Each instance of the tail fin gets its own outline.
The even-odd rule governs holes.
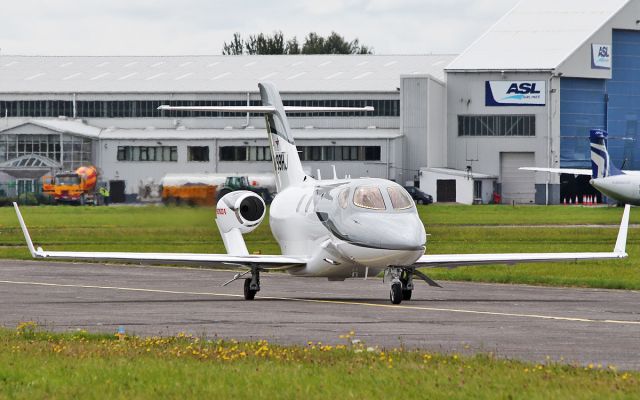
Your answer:
[[[271,153],[276,179],[276,186],[278,192],[292,185],[299,185],[309,178],[304,172],[302,166],[290,129],[283,104],[279,93],[274,84],[265,82],[259,84],[262,105],[275,108],[274,112],[265,114],[266,127],[269,138]]]
[[[594,129],[590,131],[591,152],[592,170],[592,178],[594,179],[605,178],[609,176],[614,176],[623,174],[620,170],[615,167],[611,161],[608,151],[608,134],[606,131],[598,129]]]

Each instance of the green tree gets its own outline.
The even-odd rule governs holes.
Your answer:
[[[287,41],[281,31],[276,31],[271,35],[260,33],[256,35],[250,35],[246,41],[242,37],[240,33],[235,33],[231,42],[223,44],[222,55],[240,55],[244,54],[253,55],[309,54],[373,54],[373,48],[369,46],[360,45],[358,38],[348,42],[344,37],[335,32],[333,32],[326,38],[314,32],[310,32],[305,38],[304,43],[300,44],[295,36]]]
[[[224,42],[222,54],[225,55],[243,55],[244,43],[239,32],[234,33],[232,41],[229,43]]]

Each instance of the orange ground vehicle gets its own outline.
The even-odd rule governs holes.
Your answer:
[[[53,185],[52,195],[56,203],[77,203],[82,205],[87,204],[97,204],[96,188],[97,178],[97,171],[95,167],[91,166],[83,166],[74,171],[56,173]],[[45,185],[43,179],[43,191],[45,191]]]
[[[46,175],[41,178],[42,182],[42,192],[43,194],[53,196],[55,189],[55,177],[51,175]]]
[[[166,204],[182,204],[206,206],[212,206],[216,204],[216,186],[204,184],[184,184],[186,185],[174,186],[163,186],[162,193],[162,201]]]

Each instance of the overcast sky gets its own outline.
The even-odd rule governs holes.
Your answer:
[[[173,55],[220,54],[224,41],[229,41],[234,32],[248,34],[281,30],[287,38],[297,36],[301,41],[310,30],[325,36],[335,30],[350,40],[357,37],[361,43],[373,47],[376,54],[460,53],[499,18],[516,4],[518,0],[282,0],[275,1],[239,0],[222,2],[211,0],[4,0],[0,13],[0,54],[52,55]]]

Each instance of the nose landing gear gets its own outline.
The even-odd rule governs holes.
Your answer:
[[[392,304],[399,304],[404,300],[410,300],[414,286],[413,285],[413,274],[410,268],[391,267],[385,272],[385,276],[389,275],[391,277],[390,300]]]
[[[399,304],[404,300],[410,300],[411,298],[414,287],[413,278],[415,276],[425,281],[429,286],[442,288],[439,284],[418,270],[414,267],[389,267],[385,272],[385,279],[388,275],[391,279],[390,298],[392,304]]]

